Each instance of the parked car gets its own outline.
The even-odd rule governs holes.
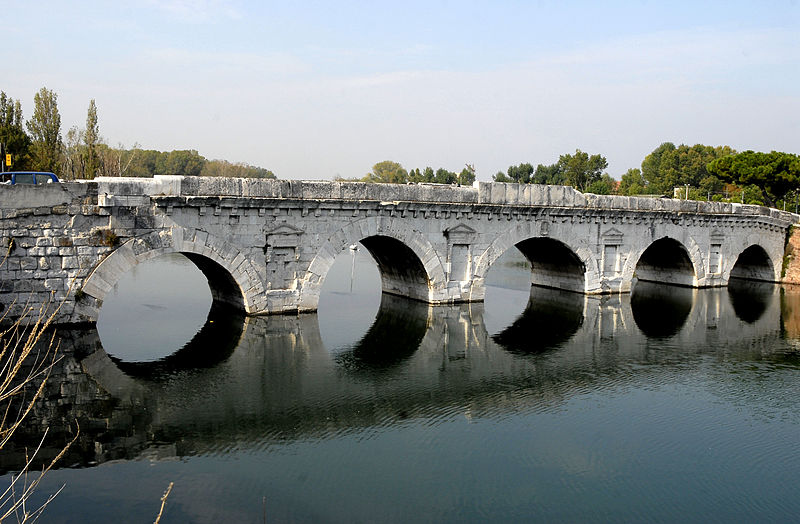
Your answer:
[[[18,171],[20,172],[6,172],[2,173],[2,179],[4,184],[37,184],[58,183],[59,179],[54,173],[48,172]]]

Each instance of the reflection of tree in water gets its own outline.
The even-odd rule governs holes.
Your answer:
[[[195,369],[210,368],[229,358],[237,346],[242,335],[245,317],[240,311],[215,301],[212,305],[205,323],[192,339],[176,352],[159,360],[150,362],[128,362],[109,356],[121,371],[131,377],[154,381],[162,380],[182,371]]]
[[[685,323],[692,309],[694,292],[692,288],[642,281],[638,281],[634,287],[631,298],[631,307],[634,320],[639,329],[649,338],[665,338],[670,337],[678,333]]]
[[[358,343],[351,349],[337,355],[336,360],[338,364],[351,371],[383,371],[398,365],[412,356],[419,346],[428,328],[428,304],[398,296],[383,293],[380,305],[375,321]]]
[[[729,280],[728,289],[728,295],[732,306],[737,317],[741,320],[748,323],[753,323],[760,319],[766,310],[770,301],[771,301],[776,287],[774,283],[751,281],[733,278]]]
[[[571,338],[578,330],[583,322],[583,309],[585,300],[582,294],[548,288],[532,287],[530,300],[524,312],[511,325],[491,338],[510,352],[518,354],[535,354],[556,348]]]

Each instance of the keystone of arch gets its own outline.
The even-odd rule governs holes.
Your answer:
[[[190,253],[205,257],[213,261],[226,270],[239,288],[242,295],[243,305],[247,313],[254,314],[260,311],[259,297],[264,296],[264,286],[255,268],[247,257],[233,245],[198,229],[188,229],[175,226],[169,229],[154,232],[130,239],[113,251],[96,266],[85,280],[81,288],[84,293],[96,299],[99,305],[107,294],[122,277],[138,264],[165,254],[174,253]],[[89,315],[96,320],[98,310]]]

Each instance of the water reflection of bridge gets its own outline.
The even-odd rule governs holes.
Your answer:
[[[498,333],[487,333],[483,320],[483,305],[433,306],[385,295],[373,325],[354,346],[331,351],[324,347],[315,315],[246,318],[211,309],[210,321],[184,349],[161,361],[148,364],[116,362],[102,349],[96,330],[61,331],[64,354],[36,416],[30,418],[16,445],[29,445],[48,426],[53,440],[66,439],[78,418],[82,435],[62,465],[84,465],[145,455],[176,456],[220,452],[235,446],[262,446],[271,442],[336,435],[363,428],[398,424],[424,417],[478,417],[557,408],[573,395],[580,394],[601,377],[622,383],[652,380],[666,368],[690,365],[706,355],[731,360],[774,359],[796,365],[796,353],[771,355],[782,332],[779,288],[771,285],[705,290],[640,286],[633,295],[594,297],[534,288],[526,310],[509,326]],[[4,453],[1,465],[5,470],[17,468],[22,455],[21,450]]]

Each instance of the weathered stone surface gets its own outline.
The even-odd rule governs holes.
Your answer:
[[[257,314],[315,309],[327,271],[341,252],[361,241],[378,261],[385,291],[434,303],[483,300],[486,272],[503,252],[519,245],[534,261],[534,283],[592,293],[628,292],[637,277],[698,286],[725,285],[733,270],[749,278],[779,280],[786,229],[798,219],[793,213],[737,204],[583,194],[570,187],[476,182],[471,188],[433,184],[395,184],[184,177],[156,177],[152,179],[101,179],[87,183],[69,183],[34,188],[0,187],[0,232],[7,246],[15,247],[1,272],[0,301],[7,305],[25,295],[30,304],[39,305],[64,294],[69,282],[83,294],[80,303],[68,296],[60,321],[95,320],[103,298],[121,276],[138,263],[169,252],[184,252],[208,276],[213,297]],[[660,245],[669,247],[667,255],[687,259],[688,272],[659,265],[658,256],[645,255]],[[736,269],[739,257],[747,249],[756,254],[745,270]],[[796,270],[788,269],[787,279],[796,278]]]

